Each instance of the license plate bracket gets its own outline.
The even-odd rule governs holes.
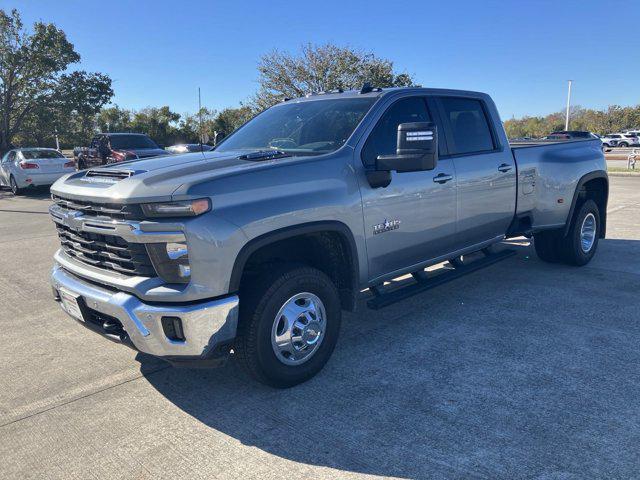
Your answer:
[[[80,296],[70,291],[60,287],[59,292],[60,296],[64,310],[70,315],[76,319],[84,322],[84,317],[80,303]]]

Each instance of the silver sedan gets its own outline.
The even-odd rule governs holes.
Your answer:
[[[14,195],[20,195],[27,187],[49,186],[62,176],[75,170],[75,163],[62,155],[59,151],[47,148],[23,148],[11,150],[0,159],[0,185],[10,187]]]

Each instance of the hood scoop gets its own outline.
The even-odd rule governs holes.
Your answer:
[[[125,170],[107,169],[89,169],[81,179],[83,181],[94,183],[114,183],[140,173],[144,173],[144,171]]]
[[[261,150],[254,152],[250,153],[239,156],[238,159],[243,160],[256,161],[260,161],[292,156],[283,151],[277,150]]]

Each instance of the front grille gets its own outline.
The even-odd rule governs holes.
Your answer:
[[[67,211],[78,211],[82,213],[86,216],[94,217],[105,216],[111,219],[121,219],[134,220],[143,218],[141,207],[137,205],[104,204],[100,203],[81,201],[66,199],[53,195],[52,198],[54,203]]]
[[[63,251],[79,261],[92,266],[132,276],[157,276],[145,247],[143,244],[129,243],[120,237],[81,231],[74,231],[63,225],[56,223],[56,227]]]

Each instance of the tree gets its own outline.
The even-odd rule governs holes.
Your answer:
[[[254,113],[251,107],[247,106],[242,106],[238,108],[227,108],[222,110],[215,118],[210,129],[209,135],[212,136],[214,130],[218,133],[218,141],[227,136],[253,117]]]
[[[15,136],[23,131],[25,124],[38,131],[45,126],[49,132],[62,127],[64,122],[57,126],[55,121],[71,117],[72,112],[83,118],[80,123],[88,124],[90,118],[112,97],[111,80],[106,75],[83,72],[64,73],[70,65],[79,61],[80,57],[62,30],[50,23],[36,22],[31,33],[25,30],[19,14],[15,9],[8,13],[0,9],[0,151],[9,148]]]
[[[173,143],[179,136],[176,126],[181,117],[178,113],[171,111],[169,106],[161,107],[148,107],[133,113],[131,124],[132,131],[146,134],[160,144],[165,145]]]
[[[302,47],[299,55],[275,50],[263,56],[258,63],[259,79],[259,89],[253,100],[253,108],[260,111],[279,102],[284,98],[293,98],[302,96],[308,93],[341,89],[359,89],[366,81],[375,87],[413,86],[413,78],[407,73],[395,74],[392,61],[379,58],[372,53],[367,53],[348,47],[341,47],[333,44],[317,45],[307,44]]]

